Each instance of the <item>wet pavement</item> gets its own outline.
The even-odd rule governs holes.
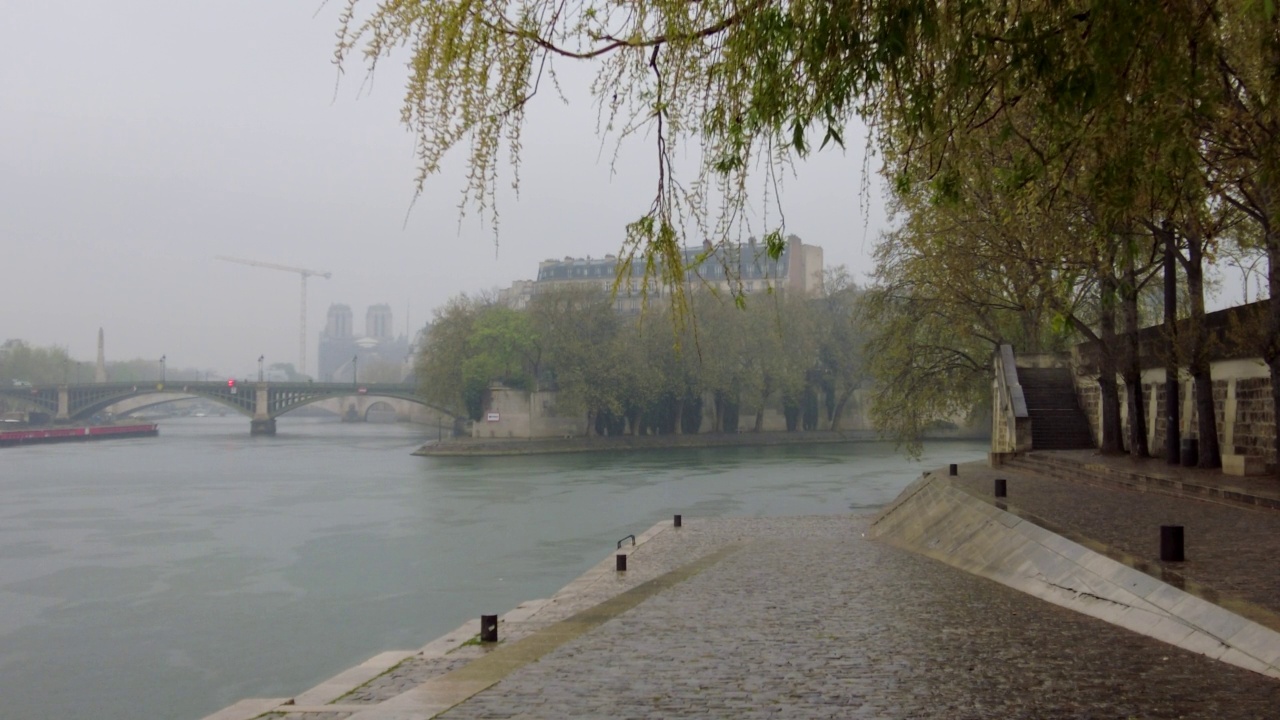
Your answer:
[[[630,553],[627,573],[602,572],[577,582],[550,603],[532,606],[524,621],[506,624],[498,646],[467,645],[435,658],[414,658],[335,702],[332,711],[310,708],[267,716],[292,720],[403,720],[436,716],[387,702],[410,688],[462,679],[470,663],[559,632],[564,623],[591,617],[591,626],[531,660],[508,663],[480,690],[438,717],[453,719],[602,717],[617,718],[741,717],[746,718],[1071,718],[1273,718],[1280,715],[1280,682],[1093,619],[913,553],[864,538],[870,515],[774,518],[685,518],[684,528],[664,528]],[[961,465],[954,483],[990,503],[994,478],[1007,480],[1008,509],[1268,625],[1280,624],[1280,588],[1273,560],[1280,551],[1280,511],[1128,489],[976,463]],[[724,556],[611,615],[598,609],[719,551]],[[1177,523],[1186,527],[1186,562],[1159,563],[1158,527]],[[1075,461],[1096,464],[1109,460],[1085,454]],[[1251,494],[1270,492],[1266,482],[1256,482]]]
[[[868,520],[844,518],[703,520],[677,539],[707,547],[749,536],[750,543],[711,568],[509,676],[442,716],[446,718],[678,717],[811,718],[1272,718],[1280,704],[1280,683],[1088,618],[922,557],[860,537]]]
[[[1138,561],[1141,570],[1178,586],[1180,577],[1192,582],[1186,589],[1224,607],[1243,601],[1280,615],[1280,512],[1245,503],[1210,502],[1199,497],[1130,490],[1098,480],[1086,481],[1084,473],[1063,473],[1054,478],[1013,467],[991,468],[980,462],[960,465],[956,484],[993,503],[993,478],[1006,478],[1008,510],[1033,516],[1049,529],[1102,545],[1115,559]],[[1280,496],[1276,482],[1258,478],[1227,477],[1218,472],[1176,467],[1154,459],[1137,463],[1126,457],[1109,458],[1087,450],[1056,453],[1034,453],[1080,464],[1099,465],[1128,472],[1147,472],[1151,475],[1206,486],[1218,486],[1264,497]],[[1174,563],[1159,562],[1159,529],[1161,525],[1183,525],[1186,561]],[[1243,614],[1278,630],[1276,617],[1259,617],[1244,608]]]

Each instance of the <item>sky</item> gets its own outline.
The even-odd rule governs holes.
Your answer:
[[[341,77],[331,61],[340,3],[315,0],[222,0],[213,4],[149,0],[35,2],[0,0],[0,279],[0,337],[65,347],[79,360],[95,358],[98,327],[104,328],[108,360],[166,357],[168,366],[241,374],[255,372],[260,354],[270,362],[299,362],[300,280],[296,274],[218,261],[217,256],[237,257],[333,273],[308,281],[308,369],[316,368],[317,340],[331,302],[351,305],[359,333],[369,304],[390,303],[398,333],[419,328],[448,298],[535,278],[539,260],[617,253],[625,225],[648,209],[656,181],[651,137],[629,141],[611,166],[613,143],[596,135],[596,111],[585,91],[591,69],[561,66],[570,103],[544,93],[529,110],[519,195],[501,194],[499,238],[474,210],[459,218],[466,148],[454,153],[413,204],[414,141],[398,119],[406,72],[402,61],[385,62],[369,83],[358,64]],[[878,183],[866,187],[861,139],[848,132],[847,150],[827,150],[798,165],[784,184],[786,231],[824,248],[826,266],[844,264],[858,277],[871,270],[870,251],[885,224]]]

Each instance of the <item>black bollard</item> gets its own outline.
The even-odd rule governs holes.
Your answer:
[[[1006,479],[1000,478],[994,479],[994,496],[1000,498],[1007,497],[1007,492]]]
[[[1179,525],[1161,525],[1160,530],[1160,561],[1165,562],[1181,562],[1185,560],[1184,545],[1184,527]]]
[[[497,642],[498,638],[498,615],[482,615],[481,620],[480,642]]]
[[[627,554],[616,554],[616,572],[625,572],[627,569]]]
[[[673,523],[674,527],[682,527],[682,516],[679,514],[674,515],[674,519]]]
[[[949,476],[958,476],[958,468],[957,464],[949,464]]]

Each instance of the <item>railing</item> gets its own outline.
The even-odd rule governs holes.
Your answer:
[[[1021,385],[1019,384],[1013,351],[1010,345],[1001,345],[994,356],[992,452],[998,454],[1024,452],[1031,449],[1031,423]]]

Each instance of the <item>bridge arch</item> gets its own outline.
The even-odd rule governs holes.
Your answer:
[[[203,398],[202,396],[189,393],[173,392],[141,394],[121,400],[103,409],[119,416],[127,415],[171,403],[195,399],[205,399],[213,401],[223,407],[227,407],[241,415],[250,416],[251,414],[238,406],[225,403],[212,398]]]
[[[300,407],[333,398],[393,398],[424,406],[458,422],[466,422],[465,415],[429,402],[419,395],[416,386],[400,384],[294,383],[177,382],[173,383],[111,383],[10,388],[0,388],[0,396],[55,413],[60,421],[85,420],[102,411],[130,399],[151,395],[162,396],[155,401],[134,406],[133,410],[186,398],[201,398],[213,401],[251,418],[256,432],[271,434],[277,417]]]
[[[363,414],[363,419],[367,422],[372,418],[376,420],[380,415],[383,416],[390,412],[393,416],[397,414],[396,408],[388,401],[380,399],[369,403]]]

